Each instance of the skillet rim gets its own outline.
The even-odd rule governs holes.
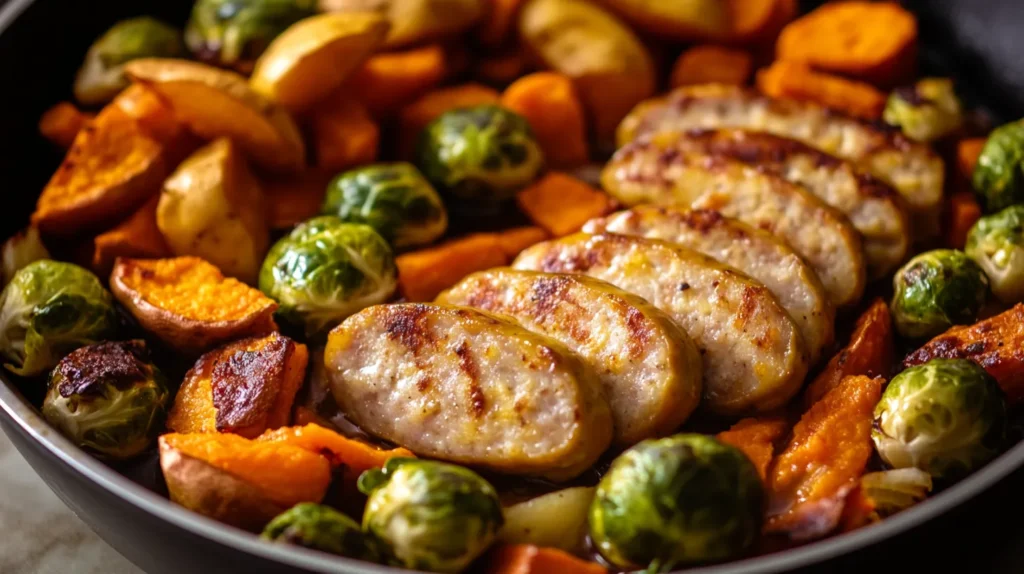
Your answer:
[[[267,543],[256,536],[185,509],[132,481],[78,448],[49,426],[33,406],[23,398],[6,372],[0,372],[0,415],[45,449],[50,461],[65,465],[79,475],[80,479],[87,480],[128,504],[178,528],[226,547],[282,565],[314,571],[344,574],[398,574],[409,570],[385,566],[354,559],[330,555],[297,547]],[[881,522],[795,548],[721,564],[676,571],[688,574],[768,574],[811,566],[866,548],[913,529],[969,501],[1024,466],[1024,441],[1021,441],[990,463],[941,493]],[[9,0],[0,10],[0,36],[17,22],[18,18],[35,0]]]

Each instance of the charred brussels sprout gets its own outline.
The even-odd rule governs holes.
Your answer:
[[[279,303],[278,315],[285,321],[305,328],[306,334],[311,337],[318,335],[350,315],[368,306],[382,302],[392,295],[397,285],[397,271],[392,250],[384,239],[369,225],[342,222],[336,216],[320,216],[300,224],[271,248],[260,270],[259,289]]]
[[[651,572],[664,572],[689,564],[733,558],[742,554],[756,539],[760,531],[764,506],[764,494],[761,480],[754,466],[742,452],[709,436],[694,434],[682,434],[666,438],[645,440],[617,457],[598,485],[589,518],[590,534],[599,552],[614,565],[627,569],[647,569]]]
[[[196,0],[185,30],[185,40],[189,49],[199,60],[215,65],[234,69],[246,74],[251,72],[256,60],[276,37],[293,24],[316,13],[316,0]]]
[[[311,503],[301,503],[274,518],[263,530],[261,537],[267,540],[300,546],[342,556],[357,558],[374,562],[379,561],[379,555],[370,541],[363,533],[359,524],[344,514],[327,506]]]
[[[51,374],[48,391],[43,403],[42,412],[47,421],[78,446],[107,458],[121,460],[138,455],[149,447],[163,425],[169,393],[164,376],[150,361],[143,340],[123,342],[106,342],[79,348],[61,360]]]
[[[981,268],[964,253],[956,250],[940,249],[926,252],[915,257],[898,270],[893,279],[894,295],[891,306],[896,327],[901,335],[911,338],[922,338],[934,336],[954,325],[970,323],[975,320],[980,309],[986,300],[988,291],[988,280]]]
[[[185,48],[179,30],[150,17],[140,17],[122,21],[114,25],[91,46],[79,71],[74,84],[74,93],[77,100],[84,105],[100,105],[110,101],[130,83],[123,73],[124,64],[135,59],[150,57],[176,58],[185,55]]]
[[[986,273],[992,290],[996,297],[1005,303],[1011,304],[1024,300],[1024,205],[1015,205],[991,215],[980,218],[968,234],[965,251]]]
[[[882,116],[886,123],[899,127],[909,138],[923,142],[935,141],[959,129],[963,121],[963,112],[952,81],[947,78],[923,78],[914,85],[894,90],[888,99]]]
[[[517,114],[494,105],[484,105],[449,111],[430,123],[420,135],[416,154],[418,166],[426,177],[443,193],[469,206],[478,207],[489,207],[514,196],[515,192],[533,181],[543,165],[543,156],[528,122]]]
[[[979,157],[972,176],[974,189],[980,196],[986,212],[994,212],[1018,203],[1024,203],[1024,124],[1016,121],[998,128],[990,133]]]
[[[463,467],[431,461],[406,458],[392,458],[380,469],[364,472],[358,481],[359,490],[369,496],[363,518],[363,529],[379,541],[389,560],[406,568],[444,573],[454,573],[463,570],[493,542],[504,521],[498,496],[494,488],[477,474]]]
[[[321,213],[337,215],[344,221],[370,225],[397,249],[430,243],[442,235],[447,227],[447,215],[441,199],[431,185],[412,164],[403,162],[372,165],[348,171],[337,176],[329,185]]]
[[[0,295],[0,351],[7,360],[4,367],[20,376],[39,376],[53,368],[63,356],[76,349],[110,337],[115,333],[118,322],[112,296],[92,273],[77,265],[45,259],[30,264],[18,271]]]
[[[907,369],[892,379],[875,410],[872,437],[879,455],[889,465],[896,468],[919,468],[939,480],[951,480],[961,477],[998,455],[1004,443],[1007,424],[1006,406],[1003,394],[995,379],[976,363],[965,359],[935,359],[924,364]]]

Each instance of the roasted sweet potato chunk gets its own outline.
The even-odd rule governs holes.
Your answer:
[[[91,118],[88,114],[84,113],[69,102],[60,102],[47,110],[40,118],[38,128],[41,135],[59,148],[66,149],[71,146],[80,130],[87,125]]]
[[[847,496],[857,485],[873,452],[871,433],[874,408],[880,397],[884,379],[864,376],[849,376],[811,407],[795,426],[788,447],[776,458],[768,479],[769,499],[768,518],[765,528],[766,533],[785,534],[795,540],[808,540],[826,536],[838,526]]]
[[[168,257],[172,254],[157,226],[156,215],[159,196],[153,196],[141,209],[114,228],[94,237],[93,268],[99,276],[109,276],[115,261],[119,257],[150,259]]]
[[[902,366],[908,367],[925,363],[936,358],[964,358],[976,362],[998,381],[1010,404],[1018,404],[1024,400],[1024,304],[1018,304],[1007,311],[972,325],[956,326],[949,329],[906,357]]]
[[[607,574],[608,570],[597,563],[579,558],[559,549],[525,544],[504,544],[496,547],[487,554],[484,560],[483,574]]]
[[[616,203],[610,196],[571,176],[560,172],[551,172],[520,192],[516,199],[518,206],[530,219],[536,225],[542,228],[556,238],[578,231],[582,225],[591,219],[605,215],[615,208]]]
[[[497,234],[491,233],[479,233],[448,241],[439,245],[400,255],[395,259],[399,274],[399,289],[407,301],[422,302],[430,301],[444,290],[452,286],[468,274],[490,268],[505,265],[508,261]]]
[[[805,406],[809,407],[838,385],[845,378],[852,375],[881,376],[888,377],[894,362],[894,347],[893,330],[891,314],[885,301],[877,298],[857,320],[848,345],[832,358],[826,366],[805,391]]]
[[[342,97],[323,102],[314,108],[310,122],[315,144],[317,166],[324,171],[340,172],[345,169],[374,162],[377,157],[380,138],[380,129],[367,110],[359,101],[346,97]]]
[[[366,61],[353,75],[342,89],[351,94],[376,116],[390,115],[430,90],[435,88],[444,80],[446,72],[445,52],[442,46],[435,44],[425,46],[403,51],[378,54]]]
[[[277,329],[272,316],[278,305],[258,290],[248,286],[235,279],[224,277],[216,267],[197,256],[150,260],[121,258],[116,261],[110,280],[111,290],[146,330],[152,333],[173,348],[187,354],[196,354],[224,342],[244,336],[264,334]]]
[[[162,144],[151,137],[141,128],[139,123],[116,106],[107,106],[95,120],[79,131],[64,160],[47,184],[39,198],[31,221],[45,235],[73,235],[78,233],[98,230],[131,214],[157,193],[169,169],[164,157]]]
[[[289,422],[296,393],[303,382],[308,361],[308,350],[305,346],[275,332],[265,337],[242,339],[204,354],[187,374],[168,418],[168,427],[175,432],[226,432],[253,438],[266,431],[286,426]]]
[[[508,260],[511,261],[522,251],[527,248],[549,238],[549,234],[543,228],[532,226],[520,227],[505,230],[498,233],[498,241]]]
[[[717,438],[740,449],[751,459],[763,480],[767,478],[767,473],[775,452],[776,446],[783,440],[790,429],[790,422],[784,416],[767,416],[756,418],[748,418],[740,420],[727,430],[718,434]]]
[[[252,531],[258,531],[277,514],[300,502],[321,502],[331,481],[331,468],[326,458],[301,447],[287,444],[257,442],[230,434],[182,434],[172,433],[159,437],[160,462],[171,500],[189,509],[225,523]]]

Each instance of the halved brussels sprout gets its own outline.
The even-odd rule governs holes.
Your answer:
[[[981,198],[986,212],[994,212],[1019,203],[1024,203],[1024,125],[1020,122],[1011,122],[996,129],[990,133],[979,157],[972,176],[974,189]]]
[[[988,280],[981,268],[963,252],[949,249],[938,249],[919,254],[897,271],[893,279],[894,291],[891,307],[896,327],[902,336],[912,338],[924,338],[936,335],[954,325],[972,323],[988,297]]]
[[[917,468],[900,468],[891,470],[868,473],[861,477],[860,486],[866,496],[873,503],[874,511],[878,518],[884,518],[906,509],[924,500],[931,491],[933,486],[931,475]]]
[[[92,273],[74,264],[44,259],[30,264],[18,271],[0,295],[0,351],[7,360],[3,367],[21,376],[34,376],[42,374],[53,368],[62,357],[76,349],[108,338],[115,334],[118,322],[112,296]]]
[[[428,180],[444,194],[474,207],[490,207],[514,196],[517,191],[533,181],[543,166],[543,156],[529,123],[520,115],[495,105],[482,105],[449,111],[431,122],[419,136],[416,153],[417,165]]]
[[[459,466],[414,458],[391,458],[383,468],[363,472],[358,481],[359,490],[369,496],[363,518],[363,529],[380,542],[390,561],[407,568],[442,573],[456,573],[464,569],[492,543],[504,522],[499,498],[493,486],[474,472]]]
[[[330,182],[321,212],[339,216],[343,221],[368,224],[376,230],[397,249],[430,243],[443,235],[447,227],[447,214],[441,199],[431,185],[411,163],[395,162],[370,165],[345,172],[339,175]]]
[[[42,413],[47,421],[78,446],[106,458],[121,460],[138,455],[149,447],[163,426],[169,394],[165,379],[161,372],[149,359],[144,340],[134,340],[123,342],[106,342],[79,348],[62,359],[50,375],[48,391],[42,406]]]
[[[710,436],[695,434],[681,434],[661,439],[650,439],[639,443],[616,458],[598,486],[589,516],[590,536],[601,555],[615,566],[626,569],[645,569],[649,572],[666,572],[688,564],[734,558],[743,554],[760,535],[765,499],[762,483],[755,466],[741,451]]]
[[[260,270],[259,289],[279,303],[278,316],[286,322],[304,327],[307,336],[313,337],[321,334],[355,312],[388,299],[397,288],[397,271],[392,250],[385,240],[369,225],[342,222],[337,216],[319,216],[300,224],[271,248]]]
[[[261,535],[263,539],[275,542],[296,545],[337,555],[361,559],[373,562],[379,561],[379,555],[372,540],[365,536],[358,523],[346,515],[329,507],[313,503],[300,503],[276,517],[266,526]]]
[[[197,0],[185,29],[185,41],[189,49],[197,59],[210,64],[234,69],[245,74],[252,72],[256,60],[276,37],[295,22],[316,14],[317,0]]]
[[[29,264],[36,261],[50,258],[49,252],[41,240],[39,232],[35,226],[26,228],[10,238],[3,244],[2,253],[2,275],[3,285],[9,283],[18,271]]]
[[[894,90],[889,96],[883,114],[884,121],[889,124],[900,127],[905,135],[912,139],[923,142],[930,142],[941,138],[959,129],[963,121],[963,111],[952,81],[947,78],[923,78],[914,85]]]
[[[991,288],[995,296],[1004,303],[1011,304],[1024,300],[1024,205],[1014,205],[994,214],[980,218],[971,229],[967,238],[965,251],[984,271],[988,277]]]
[[[885,462],[895,468],[919,468],[939,480],[952,480],[962,477],[997,456],[1004,445],[1007,428],[1006,406],[1004,396],[995,379],[976,363],[965,359],[933,359],[927,363],[906,369],[891,380],[875,410],[872,437],[878,453]]]
[[[151,57],[177,58],[186,54],[180,30],[150,17],[144,16],[118,22],[93,43],[88,52],[75,80],[74,93],[77,100],[83,105],[101,105],[110,101],[129,84],[123,68],[125,63],[137,59]]]

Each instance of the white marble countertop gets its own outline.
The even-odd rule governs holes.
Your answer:
[[[24,460],[4,434],[0,431],[0,494],[0,551],[0,574],[142,574],[141,570],[130,563],[99,538],[57,498]]]

